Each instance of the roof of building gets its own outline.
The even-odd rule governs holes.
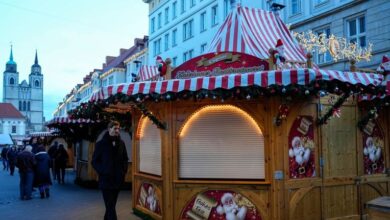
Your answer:
[[[0,103],[0,118],[24,118],[24,117],[12,104],[8,103]]]

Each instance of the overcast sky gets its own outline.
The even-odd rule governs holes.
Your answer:
[[[17,64],[19,75],[19,83],[23,80],[28,80],[28,76],[35,57],[35,50],[38,49],[38,56],[44,78],[44,114],[47,120],[51,120],[53,112],[58,104],[71,89],[78,83],[82,83],[83,77],[96,68],[100,68],[105,61],[105,56],[119,56],[119,48],[130,48],[133,44],[135,38],[141,38],[148,33],[148,5],[141,0],[0,0],[0,85],[3,86],[3,74],[6,62],[9,60],[10,46],[12,42],[14,59]],[[2,102],[4,90],[0,89],[0,102]]]

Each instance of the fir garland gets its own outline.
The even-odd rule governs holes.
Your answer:
[[[317,124],[320,125],[326,124],[328,119],[332,116],[334,111],[340,108],[341,106],[346,100],[350,95],[350,93],[344,93],[335,103],[323,116],[318,118],[317,120]]]
[[[160,122],[158,118],[151,113],[145,106],[143,103],[137,103],[136,106],[142,113],[142,114],[150,119],[157,127],[161,129],[166,130],[166,124],[162,122]]]
[[[133,214],[139,217],[144,220],[154,220],[154,218],[147,214],[142,212],[142,211],[139,210],[135,208],[133,208]]]
[[[367,115],[366,115],[358,122],[358,126],[361,131],[363,131],[365,127],[370,120],[373,120],[377,118],[378,116],[378,112],[380,108],[380,105],[376,105],[378,106],[373,107],[368,111]]]

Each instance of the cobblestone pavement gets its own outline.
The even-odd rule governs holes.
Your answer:
[[[69,170],[67,172],[64,185],[54,183],[51,187],[51,194],[49,199],[41,199],[38,191],[33,192],[33,200],[23,201],[19,199],[19,174],[17,168],[13,177],[7,172],[3,170],[1,165],[0,169],[0,219],[9,220],[90,220],[88,219],[99,220],[104,218],[104,205],[101,193],[98,189],[86,189],[74,184],[74,172]],[[118,220],[137,220],[141,219],[132,214],[132,210],[131,191],[120,191],[118,202],[116,208],[117,210]]]

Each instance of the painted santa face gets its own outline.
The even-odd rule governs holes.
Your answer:
[[[301,141],[297,138],[298,139],[294,139],[293,144],[293,148],[299,148],[301,145]]]

